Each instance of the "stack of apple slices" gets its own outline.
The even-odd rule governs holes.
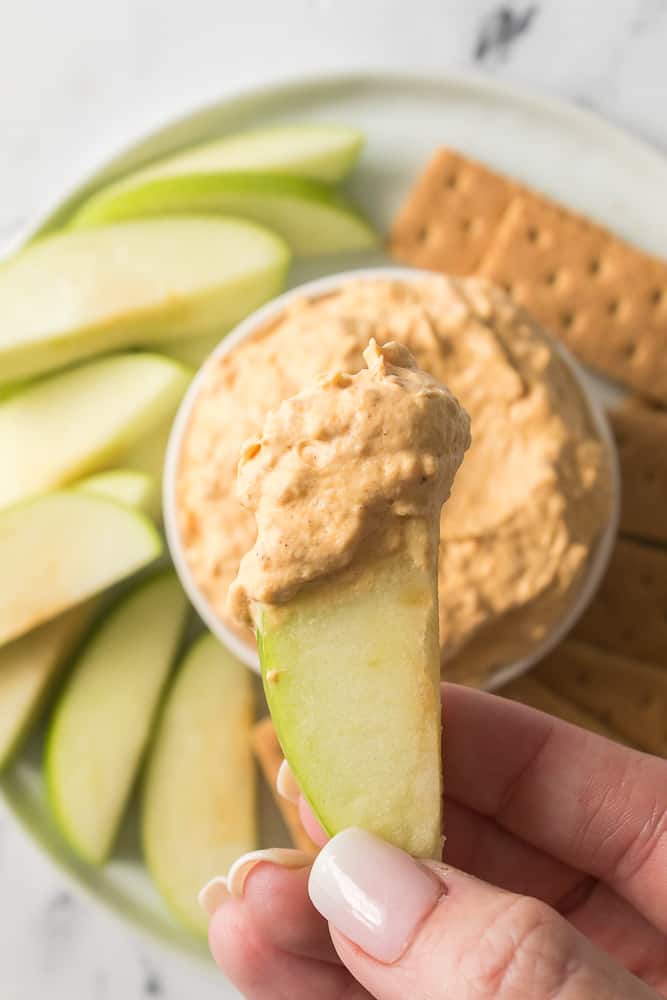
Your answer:
[[[91,864],[102,864],[110,855],[148,753],[142,794],[144,855],[174,913],[197,933],[205,927],[195,899],[200,886],[256,843],[255,780],[251,758],[252,688],[248,674],[209,635],[181,653],[189,611],[175,574],[166,567],[159,525],[162,465],[172,418],[196,368],[231,327],[283,288],[291,256],[366,249],[377,241],[369,225],[335,187],[354,166],[363,141],[356,129],[331,126],[279,126],[215,140],[145,166],[94,194],[0,267],[0,769],[10,769],[38,720],[47,714],[45,764],[47,792],[54,820],[74,855]],[[173,664],[183,659],[170,688]]]
[[[70,224],[79,229],[142,217],[200,213],[221,213],[257,221],[282,236],[294,253],[303,256],[368,249],[376,245],[375,233],[360,213],[332,185],[349,171],[361,149],[362,136],[354,130],[337,127],[286,126],[260,130],[206,144],[134,173],[93,196],[76,211]]]

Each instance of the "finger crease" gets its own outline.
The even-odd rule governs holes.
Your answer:
[[[545,734],[541,737],[540,741],[534,751],[518,771],[508,782],[504,789],[494,813],[495,818],[499,824],[504,825],[504,816],[511,811],[512,804],[522,785],[527,775],[536,767],[550,742],[554,729],[553,723],[548,728]]]
[[[586,876],[562,897],[559,901],[554,904],[554,909],[564,917],[568,918],[577,910],[584,906],[589,900],[599,884],[598,880],[590,876]]]
[[[634,880],[658,850],[663,841],[667,841],[667,813],[658,809],[657,804],[640,830],[621,854],[613,866],[609,881],[614,882],[629,882]]]

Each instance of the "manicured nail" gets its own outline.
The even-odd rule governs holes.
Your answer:
[[[229,898],[229,892],[227,887],[226,878],[219,876],[214,878],[203,887],[198,896],[198,902],[202,909],[211,917]]]
[[[309,895],[315,907],[335,928],[378,961],[392,964],[406,951],[420,925],[432,910],[443,892],[443,887],[436,877],[401,850],[362,830],[352,828],[338,834],[322,849],[314,862],[309,881]]]
[[[276,779],[276,789],[279,795],[292,803],[297,804],[300,797],[300,788],[289,765],[286,760],[283,760],[278,771]]]
[[[228,890],[232,896],[242,897],[246,881],[251,871],[260,863],[269,863],[290,869],[296,869],[308,867],[312,862],[312,858],[307,854],[299,850],[282,848],[271,848],[247,853],[235,861],[230,868],[226,878]]]
[[[269,863],[290,869],[307,868],[312,862],[312,857],[300,850],[280,848],[270,848],[247,853],[238,858],[231,866],[226,877],[219,876],[214,878],[203,887],[198,896],[198,903],[210,916],[232,896],[242,897],[246,881],[251,871],[260,863]]]

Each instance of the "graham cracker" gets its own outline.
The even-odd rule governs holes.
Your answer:
[[[604,650],[664,667],[667,675],[667,551],[629,540],[619,540],[616,544],[607,572],[595,597],[574,629],[573,636]]]
[[[639,400],[632,398],[609,414],[618,448],[622,480],[621,530],[636,537],[654,541],[667,542],[667,412],[657,410],[642,404]]]
[[[630,742],[643,750],[662,756],[667,756],[667,669],[604,652],[581,642],[566,641],[536,667],[536,676],[539,681],[592,714],[596,715]]]
[[[571,701],[558,692],[551,689],[530,674],[526,674],[512,681],[499,692],[503,696],[522,703],[565,721],[619,742],[623,741],[619,733],[593,713]]]
[[[251,737],[252,748],[266,781],[270,788],[283,819],[292,838],[294,846],[314,857],[318,853],[319,849],[306,832],[300,819],[298,807],[278,794],[276,788],[276,778],[283,759],[283,754],[271,719],[267,717],[253,727]]]
[[[478,273],[507,289],[514,300],[559,338],[584,362],[650,399],[667,403],[667,264],[615,237],[608,230],[539,196],[525,192],[512,199],[479,266]]]
[[[470,274],[478,268],[496,229],[517,188],[512,182],[484,166],[450,149],[443,148],[436,152],[400,210],[393,224],[389,239],[389,250],[398,259],[410,265],[457,275]]]

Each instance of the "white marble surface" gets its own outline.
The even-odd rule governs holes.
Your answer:
[[[196,105],[218,98],[231,88],[300,72],[355,68],[398,68],[437,72],[450,69],[476,70],[556,94],[593,108],[648,139],[667,152],[667,0],[541,0],[499,4],[489,0],[219,0],[59,0],[3,0],[0,19],[0,243],[86,169],[95,166],[127,140]],[[9,1000],[132,1000],[149,997],[201,1000],[230,996],[213,969],[161,950],[76,894],[0,809],[0,996]]]

